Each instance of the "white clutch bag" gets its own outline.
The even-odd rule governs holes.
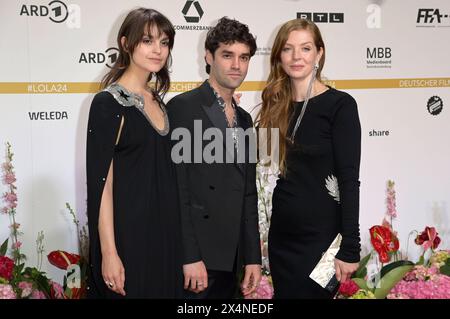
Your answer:
[[[339,283],[336,278],[335,273],[335,267],[334,262],[336,254],[339,250],[342,239],[341,234],[338,234],[327,250],[324,254],[311,273],[309,277],[325,289],[333,293],[338,289]]]

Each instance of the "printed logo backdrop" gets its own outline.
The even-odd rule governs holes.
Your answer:
[[[385,196],[386,181],[391,178],[396,182],[398,217],[394,225],[405,249],[408,233],[413,229],[422,230],[425,225],[435,225],[448,249],[450,241],[450,148],[448,140],[450,136],[450,65],[448,61],[450,30],[450,2],[446,0],[429,0],[426,6],[419,0],[336,1],[292,0],[239,0],[105,1],[70,0],[58,1],[14,1],[0,0],[1,53],[0,66],[0,150],[5,151],[4,142],[9,141],[13,147],[19,199],[16,217],[24,232],[23,249],[32,265],[36,263],[35,241],[39,231],[44,230],[46,252],[58,249],[73,251],[77,248],[77,234],[64,204],[68,201],[81,217],[86,210],[85,163],[85,142],[88,110],[99,81],[117,57],[116,34],[126,13],[137,6],[155,7],[169,17],[177,31],[173,56],[171,96],[193,88],[207,76],[204,70],[204,41],[207,30],[224,14],[246,23],[257,37],[258,51],[252,59],[248,77],[242,87],[241,105],[250,111],[260,102],[260,93],[268,74],[270,49],[279,26],[287,20],[305,16],[317,22],[323,34],[327,52],[324,73],[330,85],[348,92],[357,99],[362,128],[361,199],[360,215],[363,247],[367,251],[369,242],[368,227],[380,223],[386,209]],[[7,215],[0,215],[0,241],[9,234]],[[44,269],[61,282],[63,273],[44,262]],[[412,258],[418,253],[410,242]]]

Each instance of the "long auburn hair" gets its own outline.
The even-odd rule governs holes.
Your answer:
[[[281,62],[281,54],[291,32],[295,30],[307,30],[311,32],[316,47],[318,51],[322,48],[323,53],[319,62],[319,67],[317,71],[316,78],[321,82],[321,72],[323,68],[325,60],[325,46],[320,31],[314,22],[306,19],[295,19],[289,21],[282,25],[277,34],[271,51],[270,62],[270,73],[265,87],[262,92],[262,105],[256,119],[257,128],[267,128],[267,144],[270,150],[271,141],[270,128],[279,128],[279,165],[281,174],[286,174],[286,150],[289,143],[287,133],[293,110],[291,106],[293,99],[293,94],[290,79],[282,67]]]
[[[169,19],[159,12],[153,9],[143,8],[138,8],[129,12],[121,26],[117,36],[117,44],[119,51],[119,56],[109,72],[104,76],[101,82],[101,87],[104,88],[118,80],[124,73],[130,64],[130,59],[135,49],[141,42],[146,30],[150,36],[153,25],[157,28],[159,37],[163,33],[168,37],[169,43],[169,55],[163,68],[155,74],[155,83],[154,90],[159,95],[164,96],[170,88],[170,80],[169,71],[172,61],[171,51],[174,44],[175,31],[173,26]],[[122,43],[121,38],[126,37],[126,48]],[[148,82],[152,81],[153,73],[149,74]]]

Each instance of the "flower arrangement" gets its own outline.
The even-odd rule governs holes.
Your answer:
[[[12,161],[14,155],[11,150],[11,145],[6,142],[6,161],[2,164],[3,174],[3,182],[8,190],[2,195],[6,205],[1,209],[1,213],[8,215],[10,222],[10,235],[0,247],[0,299],[57,299],[80,298],[84,295],[86,288],[86,275],[87,259],[76,255],[61,251],[51,252],[48,256],[49,262],[57,267],[67,271],[63,285],[59,284],[48,278],[45,272],[41,271],[44,250],[44,235],[42,231],[38,233],[36,244],[38,256],[38,267],[25,267],[26,256],[21,251],[22,244],[21,239],[20,224],[16,220],[17,197],[16,177]],[[81,250],[87,252],[87,233],[85,227],[79,229],[79,224],[75,214],[68,204],[66,205],[79,231]]]
[[[268,233],[270,225],[272,198],[272,189],[271,187],[276,179],[276,174],[272,172],[269,166],[258,164],[257,167],[257,180],[258,202],[259,225],[262,261],[262,277],[259,286],[253,294],[246,296],[246,299],[271,299],[273,296],[273,288],[268,256]]]

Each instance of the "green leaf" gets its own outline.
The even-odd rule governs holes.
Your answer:
[[[383,267],[380,272],[380,276],[381,278],[386,274],[392,270],[398,267],[405,266],[414,266],[414,263],[410,262],[412,261],[405,260],[401,260],[399,261],[393,262]]]
[[[365,280],[361,278],[352,278],[353,281],[357,284],[360,289],[369,290],[369,288],[368,288],[366,280]]]
[[[370,259],[371,255],[371,253],[370,253],[362,259],[359,263],[359,266],[357,270],[352,277],[353,278],[364,278],[367,274],[367,267],[366,269],[367,264]]]
[[[423,265],[424,263],[424,256],[422,255],[419,259],[419,261],[415,264],[418,265]]]
[[[441,274],[443,274],[449,276],[450,276],[450,265],[449,265],[446,263],[445,265],[441,266],[439,270]]]
[[[411,265],[405,265],[394,268],[384,274],[381,278],[378,288],[375,288],[374,294],[377,299],[384,299],[389,293],[396,284],[403,278],[406,273],[412,269],[414,265],[411,262]]]
[[[8,238],[7,238],[0,247],[0,256],[5,256],[7,251],[8,245]]]

